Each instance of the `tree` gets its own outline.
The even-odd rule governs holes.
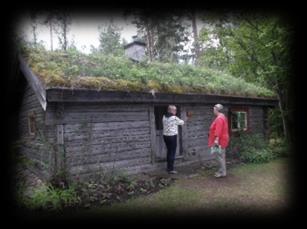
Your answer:
[[[62,11],[56,15],[57,23],[58,26],[57,29],[58,36],[59,42],[60,45],[62,50],[67,51],[68,45],[68,37],[69,27],[71,24],[71,18],[67,11]]]
[[[223,12],[219,15],[217,15],[213,12],[205,12],[204,15],[206,15],[203,19],[206,24],[201,28],[199,37],[199,41],[202,45],[203,52],[199,56],[200,61],[197,63],[200,65],[212,68],[223,71],[229,71],[229,66],[233,61],[233,51],[230,46],[229,41],[229,30],[235,23],[230,21],[231,16],[228,12]]]
[[[37,43],[37,23],[38,25],[37,18],[37,14],[35,12],[31,12],[30,15],[31,23],[33,38],[33,44],[36,45]]]
[[[90,45],[90,53],[93,54],[99,53],[99,49],[92,45]]]
[[[69,43],[68,48],[67,46],[67,50],[69,50],[72,51],[70,50],[77,51],[77,47],[74,39],[74,36]]]
[[[291,34],[288,26],[282,21],[280,17],[272,17],[257,15],[239,14],[229,15],[224,18],[210,22],[212,29],[209,33],[207,31],[202,34],[203,41],[210,41],[210,34],[217,37],[219,41],[219,47],[211,53],[205,52],[202,61],[206,61],[216,54],[215,64],[220,61],[221,67],[228,71],[235,76],[241,77],[248,81],[265,86],[275,91],[279,102],[279,108],[281,115],[283,126],[283,134],[288,139],[289,107],[288,89],[290,64],[289,51]],[[221,55],[221,50],[224,50],[224,55]]]
[[[107,27],[102,29],[99,36],[99,43],[100,41],[99,50],[100,52],[107,55],[111,54],[116,56],[120,56],[123,55],[124,51],[123,47],[120,42],[121,34],[121,29],[113,24],[114,23],[112,23],[107,26]]]
[[[129,43],[127,41],[124,37],[122,40],[122,45],[123,47]]]
[[[155,45],[156,35],[154,31],[156,30],[154,23],[152,19],[153,17],[152,11],[144,9],[145,10],[139,10],[131,12],[127,12],[126,14],[131,14],[134,16],[134,20],[131,22],[136,25],[137,29],[138,36],[143,38],[146,42],[146,48],[147,54],[149,58],[149,61],[152,61],[157,54],[156,50],[155,49]]]
[[[196,17],[196,13],[194,9],[191,14],[192,27],[194,43],[193,45],[194,47],[195,59],[195,63],[197,63],[199,58],[200,50],[198,39],[197,24],[196,19],[197,21]]]
[[[49,27],[50,41],[50,48],[52,52],[53,50],[53,34],[54,26],[56,15],[57,14],[53,11],[52,11],[48,13],[47,12],[46,17],[43,23],[43,24],[47,25]]]
[[[229,59],[224,48],[220,46],[217,47],[213,46],[206,46],[204,50],[205,54],[200,55],[197,62],[198,65],[221,71],[228,71],[228,65],[230,64]]]
[[[178,62],[179,57],[179,53],[184,50],[184,45],[188,40],[188,35],[187,27],[183,23],[184,18],[182,13],[178,12],[161,12],[159,13],[145,9],[133,12],[134,18],[133,22],[137,27],[139,36],[143,37],[146,42],[147,47],[147,52],[150,61],[157,60],[167,62]]]

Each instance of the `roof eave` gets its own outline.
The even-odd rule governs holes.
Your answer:
[[[31,69],[27,64],[23,58],[19,55],[18,57],[20,65],[20,69],[23,74],[37,97],[38,100],[44,111],[46,110],[47,104],[46,95],[46,91],[44,86],[37,76],[33,73]]]
[[[220,95],[198,94],[182,94],[162,93],[140,92],[107,91],[102,91],[83,89],[54,88],[53,88],[46,89],[48,103],[49,102],[84,102],[91,103],[95,102],[116,103],[127,103],[125,102],[134,103],[158,103],[203,104],[207,104],[220,103],[224,104],[251,105],[269,106],[273,107],[277,106],[278,99],[271,98],[256,98],[246,97],[232,96]]]

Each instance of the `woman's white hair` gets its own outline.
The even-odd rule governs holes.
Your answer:
[[[169,105],[168,108],[169,113],[170,111],[175,110],[177,109],[175,105]]]
[[[220,111],[219,112],[223,109],[223,105],[219,104],[217,104],[213,106],[218,110],[216,111]]]

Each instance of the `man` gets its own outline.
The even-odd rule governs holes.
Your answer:
[[[215,173],[215,177],[219,178],[220,177],[225,177],[226,175],[226,162],[225,155],[226,147],[228,146],[229,142],[228,123],[227,119],[223,113],[221,113],[223,106],[220,104],[216,104],[213,109],[214,109],[214,115],[216,116],[215,120],[211,124],[209,133],[208,146],[210,147],[212,155],[213,154],[215,154],[218,164],[219,168],[218,172]]]
[[[167,114],[163,116],[163,136],[167,149],[167,169],[168,173],[172,174],[176,174],[178,172],[174,170],[174,163],[177,145],[178,124],[179,125],[183,125],[184,123],[185,122],[176,116],[177,110],[176,106],[172,105],[169,105]]]

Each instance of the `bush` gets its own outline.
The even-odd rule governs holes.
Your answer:
[[[258,134],[254,134],[243,132],[237,134],[239,135],[235,137],[231,140],[230,146],[228,150],[228,153],[239,158],[240,159],[245,162],[252,163],[260,163],[267,162],[275,158],[277,156],[272,151],[267,142],[262,135]]]
[[[141,195],[148,194],[155,192],[161,189],[170,185],[174,181],[170,178],[156,177],[143,177],[145,178],[137,177],[130,177],[126,174],[120,171],[115,170],[110,173],[100,174],[92,178],[87,182],[76,182],[76,189],[79,195],[81,200],[80,205],[86,208],[91,207],[104,205],[108,205],[134,197]]]
[[[277,138],[271,138],[269,141],[269,147],[272,152],[275,156],[276,157],[281,157],[288,156],[289,154],[289,146],[286,140],[280,137],[275,137]]]
[[[65,189],[56,188],[50,185],[48,186],[43,186],[35,190],[33,195],[32,197],[28,202],[29,207],[33,209],[42,209],[47,210],[45,209],[54,210],[60,210],[66,207],[70,207],[75,205],[75,204],[79,203],[80,200],[74,188],[72,187]]]
[[[251,148],[249,150],[245,150],[241,152],[241,156],[240,156],[243,161],[251,163],[262,163],[267,162],[275,158],[270,149],[264,149],[266,148],[261,149]]]

